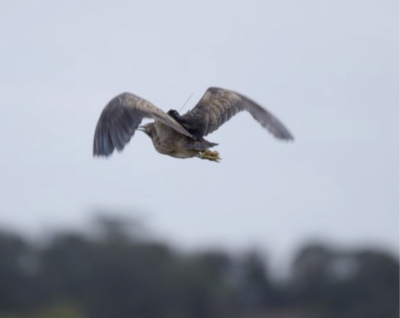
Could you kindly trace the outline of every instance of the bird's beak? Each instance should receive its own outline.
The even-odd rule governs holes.
[[[140,126],[136,129],[143,132],[146,132],[145,126]]]

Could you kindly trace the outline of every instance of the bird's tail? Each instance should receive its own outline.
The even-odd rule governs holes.
[[[202,140],[192,142],[186,146],[188,147],[186,148],[198,150],[203,151],[201,150],[206,150],[213,147],[219,145],[216,143],[210,142],[204,139],[200,139]]]

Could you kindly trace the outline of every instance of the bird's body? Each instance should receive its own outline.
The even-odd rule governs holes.
[[[96,126],[94,141],[93,154],[99,156],[109,156],[116,147],[120,152],[137,130],[145,132],[152,140],[154,147],[159,153],[178,158],[188,158],[197,157],[219,162],[219,152],[208,149],[217,145],[204,139],[206,135],[214,131],[240,111],[247,110],[262,126],[266,128],[277,138],[289,140],[294,139],[287,129],[273,115],[251,100],[235,92],[218,88],[209,88],[199,102],[193,109],[182,116],[175,110],[170,110],[167,114],[144,99],[129,93],[124,93],[112,99],[105,107]],[[138,127],[143,118],[153,118],[155,122]]]
[[[156,121],[155,123],[151,123],[144,126],[144,130],[150,137],[156,150],[162,154],[182,159],[187,158],[211,156],[210,158],[203,158],[212,160],[212,153],[216,156],[214,161],[219,161],[218,152],[212,152],[207,150],[210,148],[217,145],[217,144],[209,142],[203,138],[199,142],[185,135],[177,133],[175,130],[164,124],[162,122]]]

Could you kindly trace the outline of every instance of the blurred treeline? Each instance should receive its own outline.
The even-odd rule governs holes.
[[[87,233],[72,232],[58,232],[47,239],[45,243],[34,243],[14,233],[0,231],[0,318],[213,318],[260,318],[264,317],[285,318],[331,317],[346,318],[399,318],[399,261],[388,253],[377,250],[365,250],[343,251],[317,242],[303,247],[295,254],[290,276],[284,280],[274,279],[263,256],[254,250],[232,256],[223,249],[189,253],[180,252],[164,242],[152,240],[148,234],[124,220],[100,217]]]

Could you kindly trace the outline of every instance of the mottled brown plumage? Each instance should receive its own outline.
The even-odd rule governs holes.
[[[277,118],[253,101],[242,95],[225,89],[211,87],[206,92],[195,107],[181,117],[176,110],[170,110],[167,114],[148,101],[129,93],[124,93],[111,100],[104,109],[97,124],[94,138],[93,155],[98,156],[109,156],[115,148],[120,151],[124,148],[137,129],[143,131],[152,139],[155,149],[160,153],[179,158],[186,158],[197,157],[214,161],[220,161],[218,152],[208,150],[217,144],[204,140],[204,137],[216,130],[233,116],[242,110],[246,110],[265,128],[279,139],[290,140],[294,139],[290,133]],[[140,127],[139,126],[143,118],[152,118],[156,121]]]

